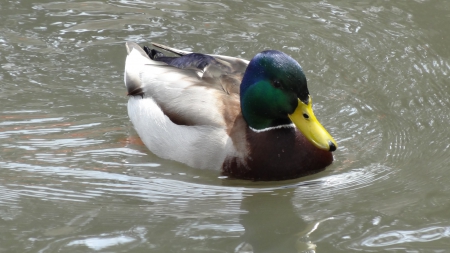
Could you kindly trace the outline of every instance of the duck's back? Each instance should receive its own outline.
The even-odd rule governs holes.
[[[128,104],[128,113],[135,128],[144,143],[152,152],[161,157],[178,161],[197,168],[205,168],[220,169],[227,156],[238,153],[233,142],[228,134],[235,121],[240,116],[239,87],[247,62],[236,58],[221,56],[213,56],[192,54],[174,49],[170,50],[183,56],[179,57],[167,57],[160,54],[153,56],[134,43],[128,41],[127,46],[128,53],[125,69],[125,82],[130,98]]]

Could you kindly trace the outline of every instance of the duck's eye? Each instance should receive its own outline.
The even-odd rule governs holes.
[[[281,88],[281,82],[278,80],[274,80],[273,82],[273,86],[276,88]]]
[[[309,119],[309,115],[305,113],[304,112],[303,116],[305,119]]]

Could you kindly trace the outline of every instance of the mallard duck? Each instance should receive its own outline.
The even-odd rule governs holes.
[[[129,95],[128,114],[138,134],[148,149],[161,158],[174,160],[195,168],[219,170],[223,174],[233,178],[257,180],[278,180],[291,179],[321,171],[333,161],[332,151],[336,150],[337,143],[316,118],[312,109],[312,100],[308,90],[306,77],[299,63],[286,54],[275,50],[269,50],[259,53],[250,61],[227,56],[207,54],[193,53],[153,43],[153,46],[170,52],[177,56],[170,57],[157,50],[146,47],[142,48],[134,42],[126,42],[127,54],[125,66],[124,81]]]

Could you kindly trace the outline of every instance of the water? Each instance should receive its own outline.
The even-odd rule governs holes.
[[[442,0],[419,1],[323,1],[244,2],[229,0],[214,2],[181,1],[161,2],[117,0],[56,2],[42,0],[37,2],[3,1],[0,8],[0,252],[378,252],[447,252],[450,247],[449,158],[448,124],[450,120],[450,91],[446,85],[450,71],[450,34],[447,29],[450,18],[450,2]],[[129,40],[144,44],[152,41],[186,50],[251,58],[255,53],[270,48],[284,51],[300,62],[306,72],[317,116],[339,144],[334,163],[323,172],[307,177],[283,182],[253,182],[227,179],[212,171],[202,171],[156,157],[143,146],[128,119],[126,112],[127,99],[122,77],[125,54],[124,42]]]

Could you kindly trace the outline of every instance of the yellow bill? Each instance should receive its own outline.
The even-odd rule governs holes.
[[[312,100],[310,96],[309,97],[308,105],[306,104],[299,99],[297,108],[293,113],[288,115],[291,120],[303,135],[317,147],[320,149],[330,151],[335,151],[337,148],[337,144],[333,138],[328,132],[320,123],[315,116],[312,109]]]

